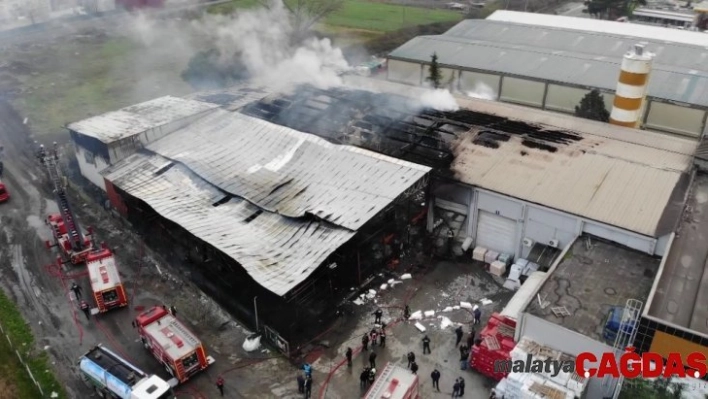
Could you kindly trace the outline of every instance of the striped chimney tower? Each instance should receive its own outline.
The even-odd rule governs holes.
[[[638,44],[625,54],[622,61],[621,69],[609,122],[616,125],[635,128],[639,127],[641,122],[644,109],[648,83],[652,65],[654,54],[645,51],[644,45]]]

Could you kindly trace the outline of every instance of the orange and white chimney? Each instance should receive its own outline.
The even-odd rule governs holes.
[[[625,54],[622,61],[620,74],[609,122],[616,125],[636,128],[640,127],[645,106],[647,90],[654,54],[646,51],[643,45],[638,44]]]

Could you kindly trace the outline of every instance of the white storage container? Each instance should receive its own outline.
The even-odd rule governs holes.
[[[477,246],[473,251],[473,253],[472,257],[474,260],[484,262],[485,260],[485,256],[488,250],[486,248]]]
[[[497,261],[493,261],[490,266],[489,272],[494,275],[498,276],[502,276],[506,271],[506,265],[502,262]]]
[[[492,250],[488,250],[485,255],[484,259],[485,263],[490,264],[491,264],[497,260],[499,256],[499,253]],[[506,269],[506,264],[505,267]]]
[[[512,264],[513,259],[513,255],[511,254],[501,253],[498,258],[497,260],[498,260],[505,263],[508,267],[511,263]]]
[[[521,258],[516,260],[515,264],[518,264],[523,269],[528,265],[529,261],[525,259]]]
[[[522,274],[522,268],[519,264],[515,264],[511,266],[510,273],[508,278],[514,280],[519,281]]]

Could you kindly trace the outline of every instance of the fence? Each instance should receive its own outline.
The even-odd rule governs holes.
[[[7,340],[10,346],[15,352],[20,362],[24,367],[31,379],[33,381],[40,393],[41,397],[44,397],[44,394],[42,388],[35,378],[28,365],[24,360],[17,349],[16,349],[9,336],[5,331],[1,323],[0,324],[0,330]]]

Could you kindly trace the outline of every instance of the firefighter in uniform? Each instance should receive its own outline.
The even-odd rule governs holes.
[[[90,311],[88,303],[86,301],[82,300],[80,303],[80,307],[81,309],[84,313],[88,321],[89,319],[90,321]]]

